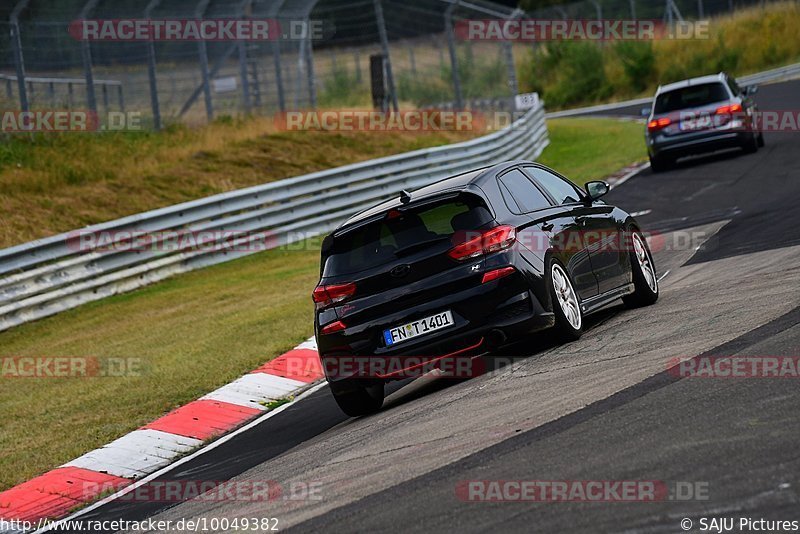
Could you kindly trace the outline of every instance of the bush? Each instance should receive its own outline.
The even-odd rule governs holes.
[[[633,41],[621,41],[614,46],[614,51],[621,62],[628,87],[639,93],[648,87],[655,72],[655,56],[651,42]]]

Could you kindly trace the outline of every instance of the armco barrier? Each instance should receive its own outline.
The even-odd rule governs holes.
[[[176,274],[235,259],[253,253],[245,244],[260,232],[269,233],[269,247],[276,247],[330,231],[350,215],[379,201],[397,195],[402,189],[414,189],[450,175],[507,160],[536,158],[549,143],[542,105],[529,111],[508,128],[470,141],[382,158],[230,192],[143,213],[84,228],[80,232],[119,234],[126,231],[155,233],[169,231],[230,233],[220,245],[164,252],[153,250],[85,250],[74,243],[75,232],[62,234],[0,250],[0,331],[112,295],[128,291]]]

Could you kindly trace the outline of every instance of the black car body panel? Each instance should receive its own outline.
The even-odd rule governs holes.
[[[346,358],[383,358],[413,356],[429,362],[448,356],[470,357],[522,334],[554,325],[553,306],[547,284],[547,265],[552,259],[561,263],[570,274],[587,313],[604,304],[609,295],[623,296],[633,291],[630,254],[621,246],[625,231],[637,224],[630,215],[601,201],[590,201],[585,193],[551,169],[526,161],[504,163],[444,180],[411,193],[409,199],[392,199],[351,217],[324,240],[315,322],[318,347],[329,382],[359,377],[381,381],[399,377],[389,373],[343,370],[338,364]],[[473,234],[506,228],[516,232],[512,246],[458,260],[448,255]],[[452,314],[452,325],[390,344],[386,331],[446,312]],[[518,188],[517,197],[528,192],[536,210],[521,209],[504,189],[506,183]],[[568,198],[561,204],[536,175],[556,186]],[[486,281],[500,271],[504,276]]]

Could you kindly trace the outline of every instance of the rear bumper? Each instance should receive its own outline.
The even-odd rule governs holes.
[[[741,147],[753,136],[752,132],[744,131],[720,130],[714,130],[708,132],[690,133],[668,137],[664,136],[648,137],[648,152],[651,157],[665,156],[675,158],[683,156],[705,153],[728,148]]]
[[[481,318],[472,317],[468,323],[424,337],[406,347],[402,345],[390,348],[380,347],[368,353],[352,351],[344,347],[320,348],[320,356],[326,377],[329,382],[357,379],[374,382],[383,382],[420,376],[434,369],[441,369],[447,377],[467,378],[483,372],[472,364],[474,357],[487,352],[508,340],[512,340],[530,332],[550,327],[555,323],[554,315],[543,307],[532,291],[528,290],[518,293],[498,306],[485,307],[480,301],[473,302],[474,309],[492,310]]]

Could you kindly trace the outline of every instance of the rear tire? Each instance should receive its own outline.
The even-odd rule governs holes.
[[[673,165],[675,161],[670,158],[663,156],[652,156],[648,159],[650,160],[651,168],[654,173],[658,173],[663,172],[669,170]]]
[[[745,154],[751,154],[757,152],[759,145],[758,137],[754,134],[749,138],[747,139],[742,147]]]
[[[625,305],[630,308],[635,308],[654,304],[658,300],[659,292],[657,274],[651,252],[644,237],[637,230],[631,230],[631,239],[632,249],[630,253],[632,276],[635,289],[634,293],[627,295],[622,298]]]
[[[367,415],[377,412],[381,409],[384,398],[384,388],[383,384],[364,385],[355,380],[348,380],[341,383],[330,383],[331,391],[335,400],[342,411],[349,416],[356,417]]]
[[[555,324],[554,329],[558,337],[564,341],[571,341],[579,339],[583,332],[583,316],[578,295],[566,270],[557,260],[551,260],[548,271],[548,283],[551,296],[552,306],[555,317]]]

